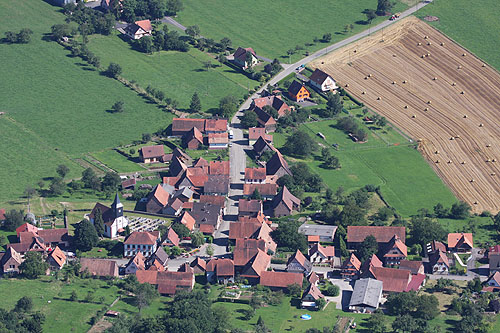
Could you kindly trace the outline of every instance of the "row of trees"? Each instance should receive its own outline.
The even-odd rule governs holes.
[[[12,44],[26,44],[30,42],[31,40],[31,36],[33,33],[32,29],[27,28],[23,28],[17,33],[11,31],[7,31],[3,34],[5,34],[5,39],[4,37],[5,42]]]
[[[42,327],[45,320],[45,315],[39,311],[33,312],[33,306],[34,308],[32,297],[24,296],[18,300],[14,308],[10,312],[0,307],[0,330],[4,332],[27,332],[40,333],[43,331]]]
[[[150,54],[156,51],[164,50],[166,51],[173,50],[177,51],[186,52],[189,50],[189,46],[186,42],[182,40],[180,34],[176,31],[169,31],[167,26],[165,24],[162,30],[156,30],[153,32],[153,36],[145,36],[137,40],[131,40],[132,45],[138,50],[142,52]]]
[[[108,13],[104,13],[85,6],[84,2],[79,2],[76,5],[71,3],[64,6],[64,11],[68,21],[72,21],[78,23],[78,30],[86,43],[88,35],[97,34],[109,35],[113,30],[115,19],[114,15]]]
[[[110,0],[110,11],[114,14],[116,18],[128,22],[133,22],[139,19],[143,19],[145,18],[153,20],[162,18],[166,15],[174,16],[179,12],[183,10],[184,6],[181,0],[125,0],[121,1],[117,0]]]

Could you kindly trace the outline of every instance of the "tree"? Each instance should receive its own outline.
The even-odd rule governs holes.
[[[416,305],[416,309],[415,313],[416,317],[426,320],[431,320],[435,318],[439,313],[439,302],[436,296],[432,295],[424,295],[426,294],[418,296],[418,301]]]
[[[376,11],[372,9],[365,9],[362,13],[366,15],[366,22],[370,25],[374,18],[375,19],[377,15],[376,16]]]
[[[450,213],[450,217],[454,219],[464,219],[470,217],[470,213],[471,207],[466,203],[462,201],[455,203],[451,206]]]
[[[36,279],[41,275],[45,273],[48,268],[48,264],[44,261],[40,253],[32,251],[30,251],[25,254],[25,259],[18,268],[22,273],[23,276],[29,279]]]
[[[11,31],[7,31],[3,34],[5,34],[5,40],[9,43],[16,43],[16,40],[17,38],[15,33]]]
[[[409,315],[405,314],[397,317],[392,324],[392,327],[395,333],[422,333],[427,332],[427,322],[420,319],[416,319]]]
[[[94,292],[89,290],[85,298],[85,302],[90,303],[94,300]]]
[[[361,262],[363,262],[367,260],[374,254],[378,252],[378,244],[376,238],[372,235],[368,235],[363,241],[360,245],[357,251],[357,256]]]
[[[181,0],[167,0],[166,5],[167,14],[171,16],[175,16],[178,12],[183,10],[184,9],[183,4]]]
[[[67,24],[56,24],[51,27],[51,33],[52,37],[55,41],[59,41],[60,40],[64,37],[70,35],[71,31],[71,29],[69,25]]]
[[[384,333],[388,331],[387,326],[387,320],[382,311],[376,311],[367,319],[366,324],[369,330],[369,332],[374,333]]]
[[[155,51],[155,45],[154,41],[158,42],[156,43],[160,43],[162,42],[158,40],[164,37],[162,36],[164,35],[159,34],[154,37],[148,36],[144,36],[134,42],[137,49],[144,53],[151,54]]]
[[[190,109],[192,113],[200,112],[202,107],[200,99],[196,91],[192,96],[190,105]]]
[[[322,297],[320,298],[318,298],[315,302],[315,304],[318,309],[318,310],[322,310],[326,305],[326,300]]]
[[[366,225],[365,212],[356,202],[356,201],[351,199],[347,201],[342,210],[340,214],[340,221],[341,225],[345,227],[351,225]]]
[[[251,196],[250,195],[250,199],[257,200],[262,200],[262,197],[258,189],[259,188],[255,188],[255,189]]]
[[[188,26],[185,31],[186,34],[193,38],[195,38],[199,36],[200,34],[200,29],[198,25],[191,25],[193,26]]]
[[[159,296],[158,292],[154,286],[148,283],[143,283],[138,285],[134,292],[135,295],[134,300],[135,305],[138,307],[140,313],[143,308],[144,308],[149,306],[153,300]]]
[[[321,149],[321,157],[323,161],[329,160],[328,159],[331,155],[330,149],[326,147],[325,147]]]
[[[219,103],[219,108],[217,114],[221,116],[227,118],[231,118],[232,114],[236,112],[238,107],[237,100],[234,96],[229,95],[222,98]]]
[[[59,164],[56,170],[57,174],[62,178],[63,178],[67,175],[70,170],[66,165],[62,164],[60,166]]]
[[[437,203],[434,207],[433,209],[434,211],[434,215],[439,218],[444,218],[448,216],[449,214],[449,210],[444,207],[441,203]]]
[[[205,239],[203,234],[200,232],[196,232],[192,235],[191,236],[191,244],[195,247],[199,247],[205,243]]]
[[[420,216],[413,216],[410,221],[411,229],[410,227],[411,232],[410,243],[413,244],[419,244],[423,246],[430,242],[434,240],[440,241],[444,239],[447,233],[439,223],[433,221],[429,218]]]
[[[114,113],[122,113],[124,110],[124,102],[120,100],[114,103],[111,108],[113,114]]]
[[[117,173],[113,172],[107,172],[103,178],[102,181],[102,188],[104,191],[109,193],[114,192],[117,190],[121,183],[121,179],[119,175]]]
[[[496,214],[493,219],[494,224],[496,227],[497,231],[500,231],[500,212]]]
[[[335,297],[339,295],[340,293],[340,288],[336,285],[331,285],[329,286],[328,286],[325,292],[324,292],[326,296],[330,296]]]
[[[16,38],[16,42],[19,43],[24,44],[29,43],[31,39],[31,35],[33,34],[33,31],[27,28],[23,28],[17,35]]]
[[[184,224],[180,223],[173,223],[171,226],[172,228],[181,239],[190,235],[190,231]]]
[[[109,77],[117,79],[122,72],[122,69],[120,65],[115,63],[110,63],[106,71],[106,73]]]
[[[77,294],[75,290],[74,289],[71,293],[70,297],[70,301],[77,301],[78,299]]]
[[[391,0],[378,0],[378,2],[376,12],[377,15],[382,16],[386,15],[386,13],[391,11],[395,3],[390,1]]]
[[[272,232],[272,237],[279,247],[291,251],[296,251],[297,249],[304,253],[307,251],[307,239],[305,235],[298,233],[299,222],[294,221],[292,222],[280,222],[278,228]]]
[[[340,238],[339,241],[339,246],[342,258],[343,257],[347,257],[349,255],[349,251],[348,251],[347,247],[343,238]]]
[[[311,137],[306,133],[300,130],[298,130],[288,137],[284,146],[283,151],[290,155],[302,157],[308,156],[317,149],[317,145]]]
[[[226,50],[232,46],[232,42],[230,38],[225,37],[220,40],[220,44],[221,48],[223,51]]]
[[[151,140],[152,137],[150,133],[143,133],[141,137],[143,143],[147,143],[147,142],[151,141]]]
[[[469,291],[478,293],[481,292],[482,288],[482,284],[479,278],[479,277],[475,276],[473,280],[467,282],[467,288]]]
[[[76,248],[81,251],[85,252],[91,250],[98,243],[99,239],[96,230],[92,224],[87,220],[83,220],[77,224],[75,228],[74,235],[74,243]]]
[[[382,127],[383,127],[387,125],[387,119],[385,117],[381,117],[377,119],[376,124],[377,126]]]
[[[101,209],[98,207],[95,212],[94,217],[94,227],[98,236],[103,236],[104,232],[104,221],[103,221]]]
[[[339,159],[335,156],[329,156],[324,162],[322,165],[324,167],[328,169],[337,169],[341,167]]]
[[[255,327],[255,332],[258,333],[266,333],[271,332],[271,331],[265,324],[261,316],[259,316],[257,323]]]
[[[85,188],[90,188],[94,190],[99,190],[101,186],[101,183],[99,179],[92,168],[88,167],[90,168],[88,168],[82,172],[82,181],[84,184]]]
[[[326,43],[330,42],[332,38],[332,34],[330,33],[325,33],[322,38],[322,42]]]
[[[246,110],[241,118],[241,124],[244,128],[248,128],[255,127],[258,125],[258,118],[255,112],[251,110]]]
[[[4,234],[0,234],[0,246],[2,246],[2,247],[9,243],[7,236]]]
[[[214,249],[212,245],[210,243],[208,246],[207,244],[206,250],[206,254],[211,257],[211,255],[212,257],[214,253]]]
[[[33,308],[33,301],[31,297],[27,296],[22,296],[17,302],[14,308],[15,313],[16,312],[25,313],[30,312]]]
[[[340,97],[340,93],[333,94],[330,92],[327,97],[327,101],[325,113],[325,116],[330,117],[332,117],[338,114],[342,111],[343,106],[343,102]]]
[[[49,186],[49,190],[52,196],[58,196],[63,194],[66,188],[66,184],[65,183],[61,177],[55,177],[51,180],[51,184]]]
[[[10,210],[9,212],[5,213],[5,220],[3,224],[4,229],[8,231],[15,231],[17,227],[18,227],[24,223],[24,212],[21,210]]]
[[[388,314],[394,316],[412,313],[415,309],[418,301],[418,297],[416,293],[412,291],[412,292],[389,294],[389,295],[385,304]]]

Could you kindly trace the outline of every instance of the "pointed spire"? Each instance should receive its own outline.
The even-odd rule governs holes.
[[[115,197],[113,204],[114,208],[115,207],[119,204],[121,204],[118,193],[117,191]]]

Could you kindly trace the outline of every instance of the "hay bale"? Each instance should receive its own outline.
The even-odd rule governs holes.
[[[436,81],[437,79],[437,77],[433,77],[432,81],[433,80]]]
[[[366,76],[363,78],[366,80],[369,78]]]
[[[466,161],[462,161],[461,164],[466,164]]]
[[[393,86],[395,83],[396,85],[396,81],[392,81]]]
[[[431,105],[430,104],[432,103],[430,99],[428,102],[427,100],[427,104]]]
[[[483,127],[484,126],[482,122],[481,124],[480,122],[479,127]]]
[[[426,57],[425,53],[424,55],[421,55],[421,58],[425,58]]]
[[[464,95],[466,93],[463,91],[461,91],[460,94]]]
[[[456,68],[461,69],[463,67],[460,65]]]
[[[436,149],[435,154],[439,154],[439,150],[437,150]]]
[[[467,115],[464,115],[463,118],[467,118]]]
[[[493,157],[492,162],[496,162],[496,158],[494,158]]]
[[[461,55],[465,57],[466,55],[466,53],[464,53]]]
[[[493,172],[492,171],[491,176],[495,176],[496,174],[497,173]]]
[[[356,53],[357,52],[356,48],[354,51],[353,49],[353,53]]]
[[[452,86],[456,86],[456,83],[454,82],[453,81]]]
[[[418,42],[417,45],[420,46],[422,45],[421,42]]]
[[[455,136],[456,140],[457,139],[461,137],[458,135]]]
[[[474,204],[477,205],[479,203],[476,201],[474,201]]]
[[[432,45],[431,42],[428,42],[427,45],[430,45],[428,46]]]
[[[442,42],[440,44],[441,46],[445,46],[443,45],[446,43]]]
[[[368,77],[372,77],[372,74],[368,74]]]
[[[428,36],[426,35],[424,35],[424,39],[428,39]]]
[[[450,137],[450,140],[454,140],[455,139],[452,135],[452,137]]]
[[[381,100],[381,97],[377,97],[377,100]]]
[[[416,118],[416,115],[412,115],[412,118]]]
[[[362,95],[365,95],[367,93],[364,91],[363,90]]]
[[[486,67],[486,63],[485,65],[483,62],[482,67]]]
[[[403,80],[402,83],[405,84],[407,83],[407,80]]]
[[[408,105],[405,105],[404,108],[407,109],[408,109]]]
[[[491,147],[491,144],[487,144],[486,147]]]
[[[450,160],[449,159],[447,163],[450,164],[453,162]]]
[[[425,55],[428,57],[431,55],[430,52]]]
[[[426,107],[424,110],[425,111],[429,111],[429,108]]]
[[[441,162],[438,160],[437,159],[435,163],[437,163],[437,164]]]
[[[473,183],[474,181],[474,179],[471,179],[470,182]]]
[[[487,158],[485,162],[487,162],[487,163],[491,161],[488,157],[488,160]]]
[[[349,87],[349,84],[345,84],[345,87]]]

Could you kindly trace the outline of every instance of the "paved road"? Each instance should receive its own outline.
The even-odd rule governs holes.
[[[330,52],[345,46],[384,28],[397,21],[386,20],[386,21],[341,41],[328,46],[288,66],[274,77],[241,105],[240,110],[245,110],[249,108],[252,100],[260,95],[263,90],[267,88],[268,85],[274,85],[293,72],[294,72],[297,67],[304,65]],[[432,2],[432,0],[429,0],[416,5],[401,13],[399,20],[412,14],[423,7]]]

